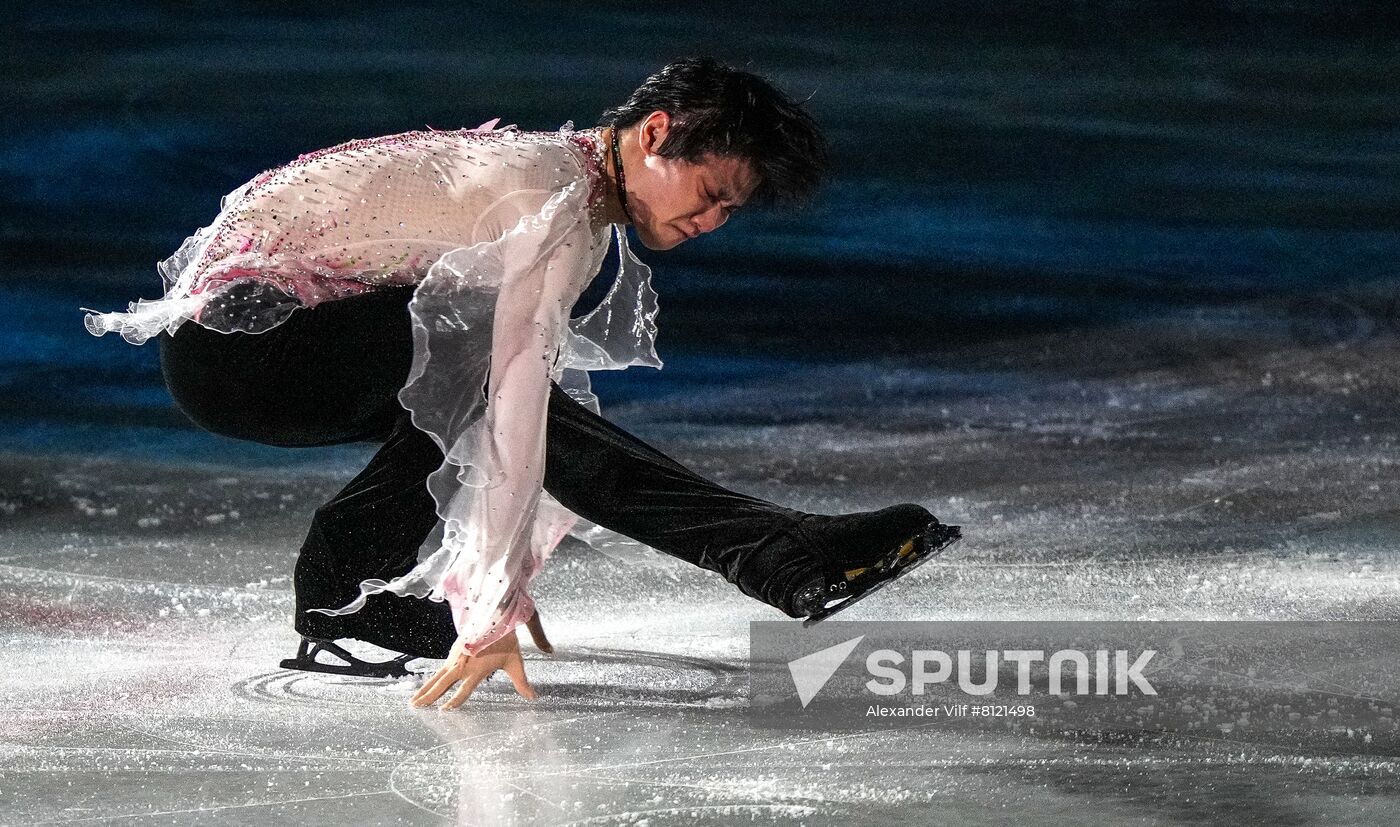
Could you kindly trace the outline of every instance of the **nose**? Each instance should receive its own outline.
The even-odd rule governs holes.
[[[723,208],[717,205],[703,214],[696,220],[696,226],[697,234],[711,232],[723,225],[727,221],[728,215]]]

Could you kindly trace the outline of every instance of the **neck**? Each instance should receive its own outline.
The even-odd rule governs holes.
[[[626,225],[630,223],[623,208],[618,187],[618,171],[615,164],[612,151],[612,127],[606,127],[600,130],[600,142],[605,161],[605,183],[606,191],[604,201],[605,220],[609,223]],[[627,132],[625,131],[618,135],[619,145],[618,150],[622,158],[624,174],[628,168],[630,146]]]

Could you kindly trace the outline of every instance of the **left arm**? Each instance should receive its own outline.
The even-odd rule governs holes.
[[[543,485],[546,431],[551,372],[568,319],[568,311],[581,290],[595,241],[582,200],[587,182],[580,181],[553,195],[537,213],[526,216],[500,239],[501,280],[491,318],[490,365],[484,412],[465,434],[464,453],[474,481],[455,491],[448,506],[449,518],[443,544],[457,551],[442,581],[442,593],[451,605],[459,636],[446,663],[414,697],[414,706],[429,705],[459,681],[463,684],[443,708],[448,709],[461,705],[486,675],[503,668],[526,698],[535,696],[525,677],[514,628],[527,622],[538,647],[551,652],[527,588],[553,544],[536,545],[533,530]]]

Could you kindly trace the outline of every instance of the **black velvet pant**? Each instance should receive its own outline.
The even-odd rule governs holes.
[[[390,288],[298,309],[283,324],[263,333],[219,333],[191,321],[159,337],[163,377],[176,404],[199,427],[217,434],[282,447],[311,447],[366,441],[382,444],[365,469],[315,512],[295,567],[296,631],[315,637],[351,637],[422,657],[445,657],[456,636],[447,602],[374,594],[359,612],[336,617],[304,612],[309,608],[337,608],[356,598],[364,578],[390,579],[407,572],[417,563],[418,550],[439,522],[425,480],[444,460],[433,440],[413,426],[396,395],[408,379],[413,343],[408,305],[413,286]],[[795,527],[804,513],[723,488],[703,478],[580,405],[555,384],[548,406],[545,490],[575,514],[653,548],[719,574],[749,595],[790,614],[791,594],[817,558]]]

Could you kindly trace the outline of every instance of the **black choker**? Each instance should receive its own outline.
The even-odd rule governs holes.
[[[628,204],[625,186],[625,177],[621,161],[618,139],[618,127],[614,124],[611,129],[611,148],[617,175],[617,186],[620,202],[624,213],[629,223],[635,223],[632,218]]]

